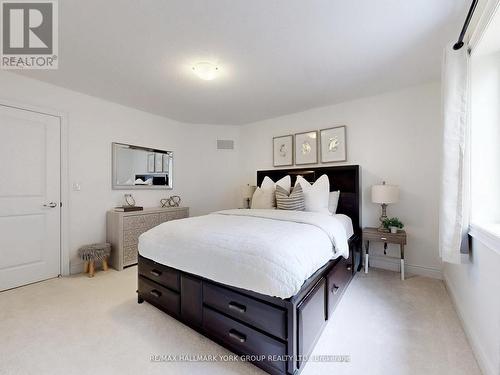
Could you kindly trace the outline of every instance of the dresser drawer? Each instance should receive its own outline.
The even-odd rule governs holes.
[[[174,292],[139,275],[138,284],[138,292],[141,297],[145,300],[153,304],[161,306],[162,308],[170,314],[178,318],[180,314],[180,297],[179,293]]]
[[[140,214],[131,216],[127,216],[123,218],[123,230],[135,230],[140,227],[144,232],[154,227],[160,223],[160,214],[156,213],[154,214],[146,214],[148,215]]]
[[[179,210],[175,211],[162,213],[160,213],[160,222],[162,223],[168,221],[180,219],[188,217],[188,213],[187,210]]]
[[[221,287],[208,283],[203,283],[203,300],[204,304],[264,331],[272,335],[283,339],[287,339],[286,328],[286,311],[263,302],[258,301]]]
[[[138,269],[139,274],[164,286],[175,291],[179,291],[180,276],[178,271],[145,258],[141,258]]]
[[[328,293],[327,297],[328,305],[328,317],[330,317],[335,307],[348,285],[352,277],[351,264],[349,260],[342,258],[335,266],[330,272],[327,277],[328,281]]]
[[[123,266],[127,266],[132,265],[137,263],[138,255],[138,249],[137,244],[131,244],[123,247]]]
[[[234,351],[238,354],[243,353],[259,356],[264,356],[263,362],[268,366],[283,372],[286,372],[286,361],[269,361],[268,358],[282,356],[286,355],[286,348],[285,344],[236,321],[217,312],[207,307],[203,307],[203,328],[213,336],[218,338]]]

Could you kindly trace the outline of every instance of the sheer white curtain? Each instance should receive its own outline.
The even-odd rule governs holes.
[[[441,198],[440,205],[439,232],[439,240],[440,254],[443,261],[453,263],[461,263],[468,254],[468,236],[470,205],[470,144],[469,113],[470,81],[469,77],[470,57],[466,46],[456,51],[452,49],[453,43],[445,48],[442,71],[442,97],[444,130],[443,137],[442,170]]]

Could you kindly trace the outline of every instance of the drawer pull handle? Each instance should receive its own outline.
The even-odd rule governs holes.
[[[335,284],[334,283],[331,290],[335,296],[335,293],[336,295],[339,290],[341,288]]]
[[[161,272],[154,269],[150,271],[150,274],[156,277],[162,276],[161,275],[162,273]]]
[[[228,304],[228,308],[231,310],[236,311],[240,313],[245,313],[246,311],[246,306],[245,306],[233,301],[232,301]]]
[[[150,291],[150,294],[155,297],[157,298],[161,297],[161,292],[155,289],[154,289]]]
[[[244,343],[246,340],[246,335],[243,334],[233,329],[232,328],[229,332],[229,336],[234,339],[240,342],[240,343]]]
[[[381,237],[381,240],[387,240],[387,238],[385,237]]]

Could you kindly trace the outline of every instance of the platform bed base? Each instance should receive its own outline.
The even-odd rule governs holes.
[[[253,356],[245,358],[270,374],[298,374],[304,366],[304,361],[311,352],[322,331],[351,280],[357,267],[359,240],[357,236],[350,240],[350,259],[342,258],[330,261],[306,281],[300,291],[294,296],[288,299],[281,299],[221,284],[165,266],[143,257],[139,257],[138,266],[138,303],[146,301],[238,355]]]

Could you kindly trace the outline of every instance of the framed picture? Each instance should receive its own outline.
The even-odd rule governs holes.
[[[311,132],[299,133],[295,134],[295,165],[310,164],[314,164],[318,163],[318,148],[317,144],[318,132],[316,131],[309,131]]]
[[[163,172],[163,155],[160,153],[155,153],[155,172]]]
[[[325,129],[320,130],[320,146],[321,162],[324,163],[345,161],[347,160],[346,153],[346,126],[340,126],[336,127]]]
[[[275,167],[280,166],[289,166],[293,165],[293,135],[287,135],[285,136],[273,137],[273,164]]]
[[[147,165],[147,169],[148,173],[154,173],[155,171],[155,154],[151,153],[149,155],[148,153]]]

